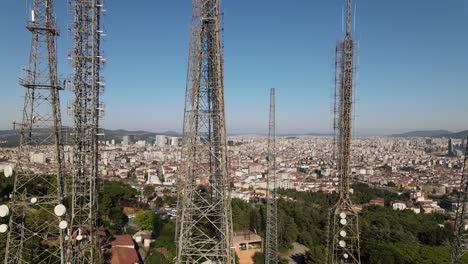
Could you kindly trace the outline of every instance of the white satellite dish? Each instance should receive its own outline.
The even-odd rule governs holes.
[[[342,225],[346,225],[347,224],[347,220],[345,219],[341,219],[340,222]]]
[[[340,240],[338,244],[339,244],[340,247],[345,247],[346,246],[346,242],[344,240]]]
[[[0,233],[4,233],[8,230],[8,226],[6,224],[2,224],[1,226],[0,224]]]
[[[30,199],[30,202],[33,204],[37,203],[37,199],[38,198],[34,197]]]
[[[54,211],[55,214],[60,217],[64,215],[66,212],[66,207],[62,204],[58,204],[60,205],[55,206]]]
[[[340,218],[345,219],[346,217],[346,213],[342,212],[341,214],[340,212]]]
[[[9,165],[7,165],[4,170],[4,173],[5,177],[9,178],[10,177],[12,176],[13,172],[13,170],[11,166]]]
[[[59,223],[59,228],[62,229],[66,229],[68,226],[68,222],[64,220]]]
[[[346,259],[348,259],[349,255],[346,253],[342,256]]]
[[[0,217],[3,217],[1,218],[8,216],[9,214],[9,209],[7,205],[1,205],[0,208]]]
[[[339,231],[341,232],[339,233],[341,237],[346,237],[347,234],[346,231],[342,230],[343,231]]]
[[[79,235],[75,238],[79,241],[81,241],[83,238],[83,236],[81,235]]]

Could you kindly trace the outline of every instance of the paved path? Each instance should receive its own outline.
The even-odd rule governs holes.
[[[293,242],[293,249],[290,250],[286,252],[283,256],[283,257],[287,257],[288,261],[289,264],[302,264],[304,261],[305,252],[309,249],[307,247],[301,244],[295,242],[294,244]]]

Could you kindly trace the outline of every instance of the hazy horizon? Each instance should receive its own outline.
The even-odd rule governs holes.
[[[446,2],[417,0],[413,1],[396,0],[392,1],[357,1],[355,37],[359,42],[358,84],[356,90],[356,121],[353,127],[357,135],[380,135],[422,130],[447,130],[458,132],[468,128],[468,121],[463,114],[468,112],[468,104],[464,102],[468,95],[468,50],[464,47],[468,40],[468,8],[464,0]],[[273,0],[252,2],[224,1],[224,41],[226,120],[228,133],[265,133],[268,129],[269,87],[277,88],[277,133],[326,133],[332,131],[331,95],[334,47],[341,35],[341,20],[343,1],[298,1],[293,5],[284,5],[283,1]],[[107,5],[107,14],[103,21],[108,34],[102,48],[107,54],[107,64],[103,74],[107,84],[104,100],[106,112],[102,126],[111,129],[146,130],[160,132],[171,130],[181,131],[182,124],[191,1],[144,1],[136,5],[129,5],[124,2],[115,1]],[[24,24],[30,12],[23,1],[5,0],[0,11],[0,25],[5,37],[0,45],[0,89],[3,99],[0,105],[0,130],[12,129],[11,122],[21,118],[24,89],[17,84],[21,66],[28,64],[30,34]],[[62,34],[58,40],[59,73],[64,78],[73,71],[66,61],[66,54],[73,44],[67,36],[66,23],[71,20],[62,1],[55,1],[58,24]],[[61,99],[64,125],[72,126],[66,107],[73,98],[72,91],[63,91]]]

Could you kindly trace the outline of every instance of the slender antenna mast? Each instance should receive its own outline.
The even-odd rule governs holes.
[[[267,206],[266,239],[265,246],[265,264],[274,264],[278,263],[277,215],[277,190],[276,167],[276,137],[275,114],[275,88],[271,88],[270,95],[270,105],[269,126],[268,149],[268,161],[267,184],[267,194],[266,198]]]
[[[459,264],[462,256],[467,252],[468,248],[468,237],[465,233],[465,220],[467,216],[468,196],[468,139],[465,147],[464,160],[460,185],[457,196],[457,207],[455,219],[454,238],[451,247],[451,253],[450,264]]]
[[[60,227],[65,216],[65,208],[63,204],[63,190],[62,171],[63,149],[61,143],[61,122],[59,96],[60,87],[58,82],[56,51],[56,38],[59,34],[56,25],[53,8],[54,4],[53,0],[34,0],[31,12],[31,20],[26,22],[26,27],[32,35],[29,64],[20,77],[19,84],[25,88],[24,104],[22,121],[19,125],[20,129],[20,143],[14,185],[10,207],[2,204],[0,212],[3,218],[10,214],[8,226],[2,224],[1,233],[8,231],[4,263],[64,263],[64,233]],[[48,163],[49,172],[37,172],[38,164]],[[54,153],[47,157],[45,153]]]
[[[350,197],[351,151],[352,118],[354,65],[354,42],[351,34],[352,12],[352,0],[347,0],[346,10],[346,31],[344,39],[338,42],[337,47],[337,53],[339,64],[337,67],[339,79],[339,92],[338,96],[339,100],[338,111],[339,115],[336,119],[337,138],[338,172],[340,180],[339,185],[339,199],[333,208],[330,214],[330,229],[328,241],[328,264],[345,263],[360,263],[360,257],[358,215],[352,204]]]
[[[73,83],[75,98],[73,105],[74,129],[73,137],[74,143],[74,155],[73,166],[71,208],[72,214],[70,226],[68,230],[68,242],[66,262],[72,264],[98,263],[101,255],[97,226],[97,187],[99,147],[98,143],[101,133],[99,123],[103,107],[99,97],[103,93],[105,83],[99,72],[105,60],[100,48],[101,36],[103,32],[101,25],[101,14],[103,10],[103,0],[71,0],[74,14],[73,34],[74,38],[73,61],[74,72]]]
[[[220,23],[220,0],[192,0],[193,9],[191,29],[189,59],[184,120],[182,153],[183,163],[181,172],[178,179],[178,213],[176,229],[177,263],[217,263],[230,264],[235,262],[232,240],[232,226],[230,188],[230,180],[228,174],[226,136],[224,98],[222,45]]]

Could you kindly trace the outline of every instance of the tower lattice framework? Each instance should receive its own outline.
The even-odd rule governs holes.
[[[103,33],[101,26],[101,15],[103,11],[103,0],[74,0],[69,2],[74,14],[73,32],[74,46],[71,56],[74,72],[72,83],[74,92],[73,113],[74,122],[73,137],[73,169],[71,193],[71,208],[72,214],[68,230],[67,253],[66,259],[67,263],[85,264],[90,263],[98,263],[101,257],[98,227],[97,206],[97,187],[99,148],[98,141],[101,134],[99,123],[103,107],[99,97],[103,93],[105,83],[99,72],[105,59],[100,49],[101,37]]]
[[[19,82],[25,89],[24,105],[22,120],[18,125],[20,132],[20,143],[12,196],[5,257],[3,263],[63,263],[64,257],[64,232],[58,226],[66,215],[55,213],[55,207],[62,207],[63,191],[62,171],[63,149],[61,142],[61,123],[59,93],[61,89],[58,82],[56,51],[56,38],[59,34],[56,25],[53,8],[54,0],[32,0],[31,20],[26,22],[26,27],[32,34],[29,62],[28,67],[23,70]],[[47,162],[48,172],[38,169]]]
[[[338,129],[336,139],[338,160],[339,188],[339,197],[337,202],[330,213],[330,228],[328,242],[328,263],[332,264],[339,263],[360,263],[360,255],[358,213],[354,208],[350,198],[351,150],[351,138],[353,113],[352,113],[354,77],[354,52],[355,48],[353,38],[351,34],[352,4],[352,0],[347,0],[346,7],[346,34],[344,38],[338,42],[336,51],[337,57],[337,81],[338,93],[337,98],[339,101],[337,108],[336,128]]]
[[[461,178],[460,185],[457,196],[457,208],[455,217],[454,232],[454,239],[451,246],[451,255],[450,264],[459,264],[461,257],[465,254],[468,249],[468,236],[465,232],[465,227],[467,215],[468,199],[468,139],[465,147],[464,160],[462,168]]]
[[[177,263],[233,263],[231,202],[229,189],[231,184],[228,175],[224,100],[223,67],[222,53],[220,0],[192,0],[193,9],[191,29],[189,59],[187,79],[182,151],[183,165],[179,178],[178,220],[176,233],[177,253]]]
[[[275,106],[275,90],[273,87],[270,91],[270,103],[269,126],[268,149],[268,161],[267,184],[267,195],[266,199],[267,205],[267,220],[266,225],[265,248],[265,264],[274,264],[278,263],[278,245],[277,222],[277,190],[276,167],[276,145]]]

